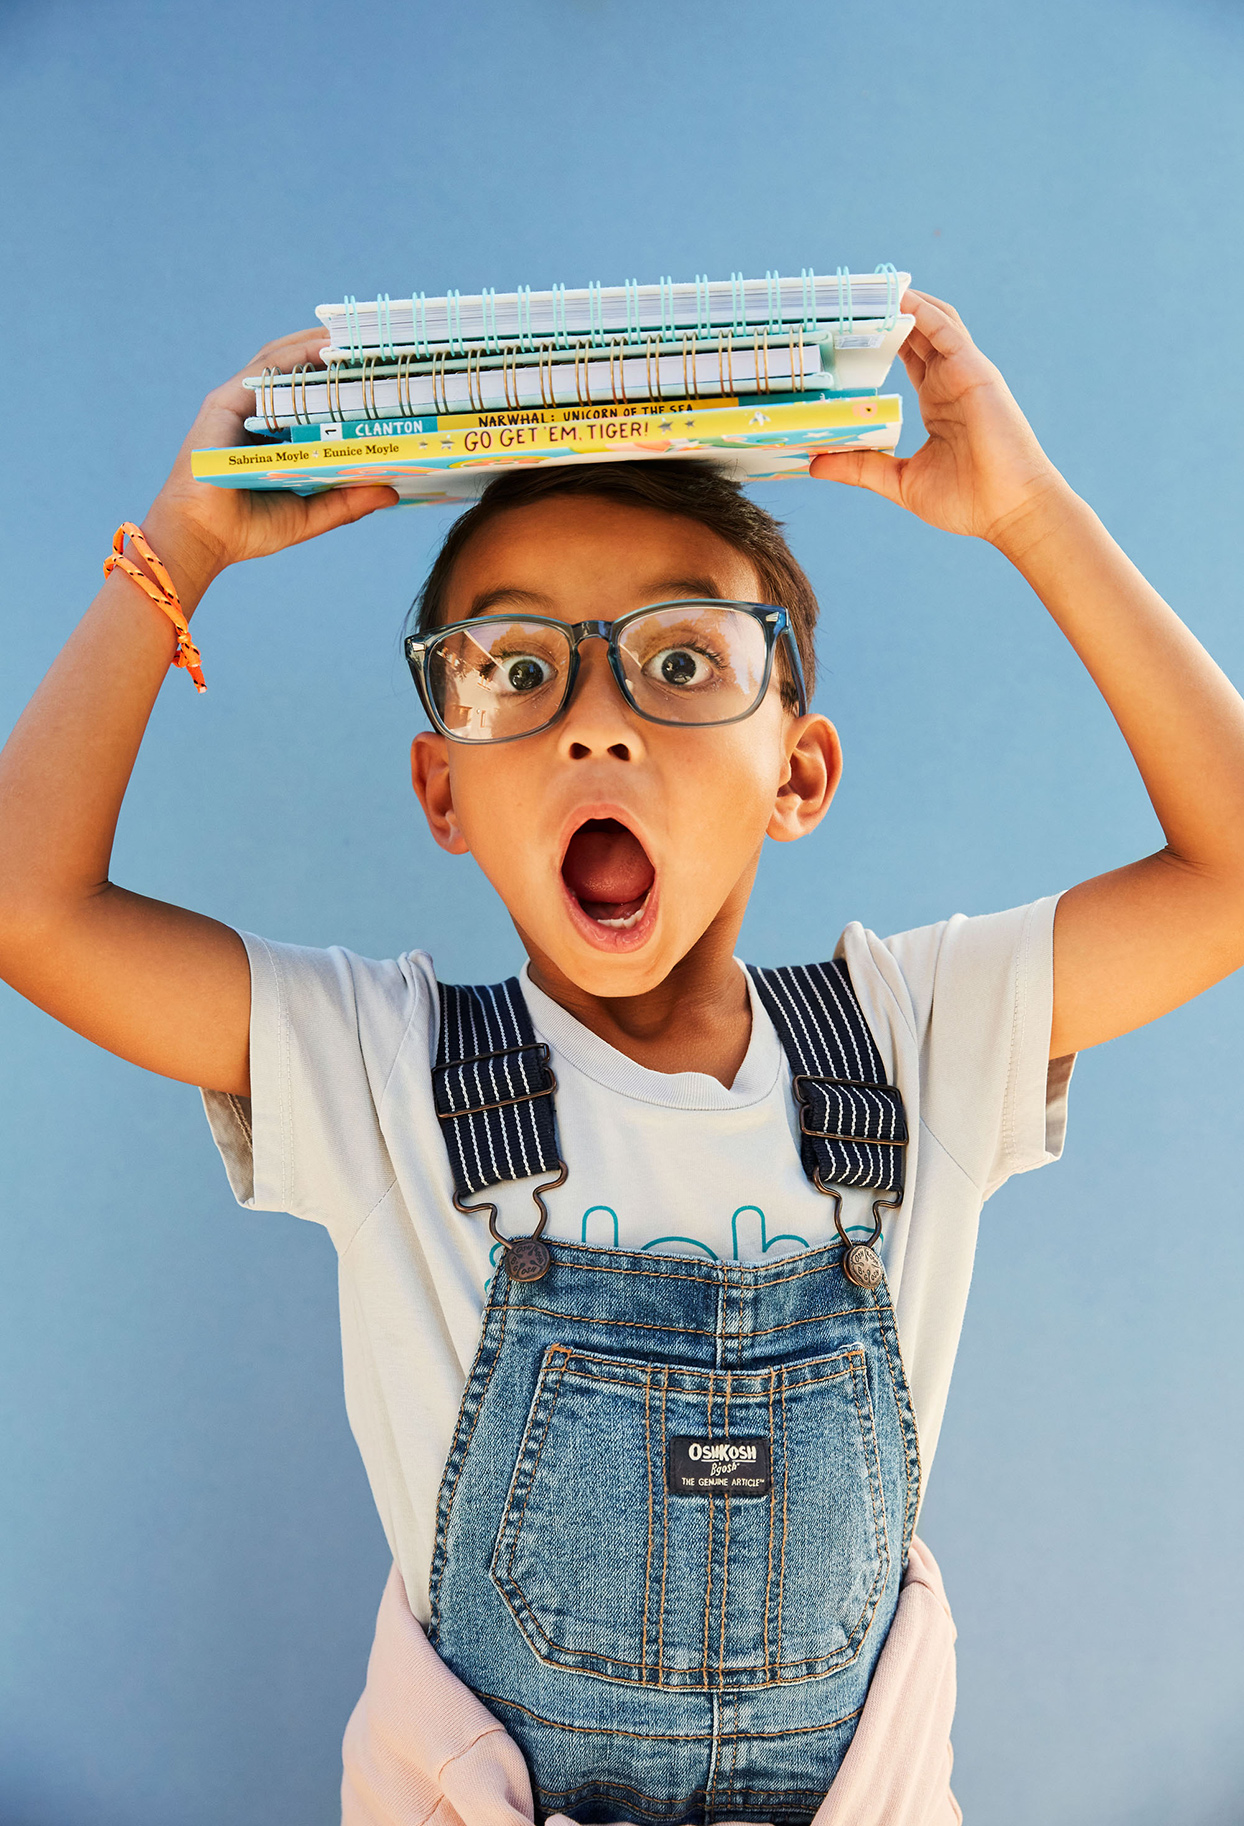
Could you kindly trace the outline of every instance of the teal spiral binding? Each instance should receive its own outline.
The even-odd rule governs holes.
[[[772,334],[781,330],[781,286],[779,273],[775,270],[766,270],[765,278],[766,284],[767,328]]]
[[[850,268],[840,266],[836,268],[838,317],[840,331],[845,327],[847,333],[852,333],[854,329],[853,304]]]
[[[660,333],[662,337],[672,336],[676,327],[672,276],[662,276],[659,281]]]
[[[357,308],[357,301],[355,296],[351,294],[344,299],[347,331],[349,336],[349,359],[353,362],[361,359],[363,348]]]
[[[396,345],[393,337],[389,293],[377,295],[376,305],[378,341],[380,356],[392,359],[396,353]]]
[[[695,278],[696,298],[696,334],[698,339],[706,339],[712,334],[712,315],[708,275],[697,274]]]
[[[639,284],[636,278],[624,282],[626,321],[626,334],[631,343],[639,343],[641,334]]]
[[[451,353],[460,356],[465,352],[461,331],[461,296],[459,290],[447,290],[446,297],[447,334]]]
[[[499,346],[496,322],[496,295],[495,288],[483,288],[481,295],[481,308],[483,335],[486,349],[494,354]]]
[[[592,344],[596,347],[602,347],[606,338],[603,319],[603,289],[600,282],[594,281],[588,283],[589,333]]]
[[[747,329],[746,317],[746,304],[743,272],[732,272],[730,277],[731,287],[732,335],[743,335]]]
[[[427,359],[430,349],[427,331],[426,295],[421,291],[412,295],[412,336],[415,348],[416,358]]]
[[[517,304],[518,334],[520,343],[524,351],[531,351],[534,346],[531,324],[531,286],[519,286],[516,291]]]
[[[896,325],[900,301],[898,289],[897,270],[893,263],[888,262],[878,265],[874,270],[877,275],[885,274],[887,282],[886,313],[884,324],[885,333],[893,330]]]
[[[801,274],[803,325],[805,331],[814,331],[817,321],[816,286],[814,268],[803,268]]]
[[[554,340],[557,347],[564,348],[569,347],[569,337],[566,324],[565,288],[564,284],[554,284],[551,289],[553,312],[553,320]]]

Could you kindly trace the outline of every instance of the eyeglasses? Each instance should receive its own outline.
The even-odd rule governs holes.
[[[582,642],[598,638],[607,641],[609,666],[626,703],[645,720],[669,726],[716,726],[743,720],[756,710],[768,689],[777,645],[781,641],[802,716],[806,710],[806,689],[787,610],[775,605],[714,599],[670,601],[640,608],[611,622],[588,620],[572,624],[540,616],[483,616],[405,640],[405,652],[421,701],[435,727],[452,740],[465,743],[502,743],[546,730],[564,713],[574,691]]]

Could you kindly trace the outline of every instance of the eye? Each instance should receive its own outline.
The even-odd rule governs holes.
[[[497,663],[495,677],[497,686],[503,694],[526,694],[538,689],[554,677],[554,668],[548,661],[531,654],[506,655]]]
[[[678,688],[702,686],[713,678],[713,668],[706,655],[689,646],[679,646],[664,649],[653,655],[645,663],[643,672],[667,686]]]

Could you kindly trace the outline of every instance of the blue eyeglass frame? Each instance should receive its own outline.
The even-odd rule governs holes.
[[[423,707],[434,727],[449,740],[470,746],[498,745],[538,734],[553,726],[566,711],[572,699],[579,669],[579,648],[584,640],[599,638],[606,641],[611,672],[628,707],[645,720],[667,727],[688,728],[718,727],[748,719],[762,704],[772,677],[775,652],[781,642],[796,690],[799,716],[807,713],[807,696],[803,670],[787,610],[779,605],[715,598],[689,598],[650,603],[610,622],[592,619],[573,623],[534,614],[481,616],[446,625],[429,634],[407,637],[403,649]],[[626,628],[639,618],[656,610],[706,606],[744,611],[761,625],[766,643],[764,674],[754,703],[738,716],[695,723],[658,717],[640,707],[631,695],[620,656],[619,640]],[[511,624],[518,620],[558,629],[569,638],[571,654],[562,701],[553,715],[537,727],[514,735],[479,740],[453,733],[437,712],[427,680],[427,665],[436,648],[453,633],[483,626]]]

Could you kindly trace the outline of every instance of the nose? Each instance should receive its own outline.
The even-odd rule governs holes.
[[[638,723],[622,695],[609,665],[607,640],[599,636],[589,636],[580,644],[578,673],[573,696],[559,727],[559,745],[566,758],[579,761],[608,755],[623,762],[640,759],[643,746]]]

